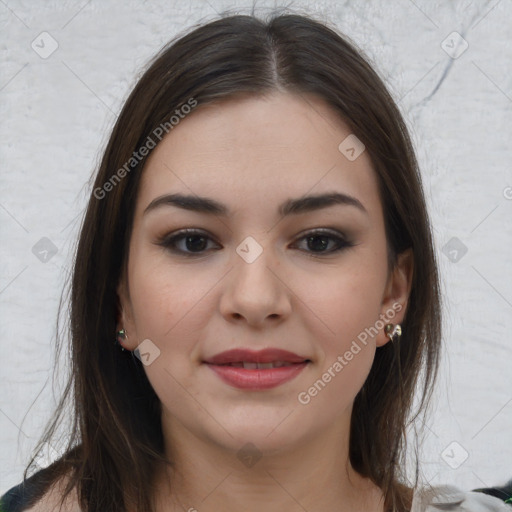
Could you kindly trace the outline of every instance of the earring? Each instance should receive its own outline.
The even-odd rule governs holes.
[[[387,324],[385,327],[385,332],[386,334],[389,338],[392,343],[396,342],[395,341],[395,339],[398,343],[402,334],[402,329],[400,324],[395,325],[393,324]]]
[[[122,329],[117,332],[115,343],[115,344],[119,346],[120,347],[122,352],[126,352],[127,351],[122,344],[122,340],[123,341],[128,338],[127,337],[125,329]]]

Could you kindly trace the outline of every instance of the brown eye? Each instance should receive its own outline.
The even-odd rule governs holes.
[[[352,246],[354,245],[347,241],[344,236],[340,233],[327,230],[315,230],[298,239],[306,241],[306,252],[316,253],[321,256],[325,254],[331,254]]]
[[[201,231],[190,229],[186,229],[165,236],[156,243],[162,246],[174,253],[188,257],[201,256],[210,250],[217,250],[221,247],[215,243],[217,248],[209,248],[209,242],[213,241],[212,237]],[[345,236],[336,231],[326,230],[316,230],[308,233],[297,240],[300,241],[305,241],[305,249],[299,249],[313,256],[321,256],[333,254],[354,245],[354,244],[346,240]],[[296,242],[294,246],[301,245]]]
[[[183,230],[181,231],[164,237],[156,243],[174,252],[186,256],[202,255],[207,250],[208,242],[213,239],[205,233],[195,230]]]

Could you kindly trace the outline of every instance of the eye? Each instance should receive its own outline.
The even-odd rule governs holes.
[[[165,236],[160,239],[156,243],[177,254],[189,257],[199,256],[207,252],[208,242],[213,240],[207,233],[193,229],[185,229]],[[350,242],[340,233],[336,231],[325,229],[311,231],[298,239],[298,242],[305,240],[306,244],[309,249],[301,249],[314,257],[326,255],[338,252],[355,244]],[[326,250],[331,245],[330,250]],[[295,242],[294,245],[300,245]]]
[[[175,253],[187,256],[201,255],[205,250],[207,246],[207,242],[212,240],[210,236],[200,231],[192,229],[185,229],[176,233],[165,236],[156,243],[170,250]],[[181,243],[181,247],[177,246]]]
[[[305,239],[307,247],[312,250],[306,251],[312,253],[311,256],[319,255],[320,256],[326,255],[338,252],[346,248],[354,246],[354,244],[346,240],[346,239],[340,232],[324,229],[311,231],[297,240],[301,241]],[[331,250],[326,250],[329,246],[330,242],[334,242],[334,247],[331,246]]]

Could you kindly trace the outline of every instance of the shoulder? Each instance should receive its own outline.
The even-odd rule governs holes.
[[[46,489],[45,480],[47,468],[39,471],[19,484],[8,490],[4,495],[0,497],[0,512],[82,512],[78,504],[78,497],[75,489],[66,498],[61,509],[61,500],[69,477],[62,477]]]
[[[469,491],[450,485],[432,486],[427,486],[415,489],[413,497],[411,512],[435,512],[443,510],[451,511],[478,512],[482,511],[495,512],[512,512],[512,491],[510,487],[512,481],[502,487],[497,487],[476,489]]]

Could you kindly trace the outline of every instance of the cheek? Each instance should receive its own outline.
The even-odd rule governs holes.
[[[178,272],[168,263],[157,262],[150,265],[134,265],[130,283],[130,289],[138,341],[149,339],[154,344],[156,356],[149,365],[144,365],[144,370],[155,392],[169,409],[190,407],[189,398],[180,383],[189,381],[193,374],[193,368],[190,363],[196,345],[197,335],[196,329],[200,329],[205,317],[201,301],[207,291],[201,286],[186,272]]]
[[[322,417],[327,423],[331,417],[344,414],[351,405],[366,380],[373,363],[376,347],[373,337],[375,333],[372,329],[379,317],[379,302],[375,290],[371,296],[371,289],[360,281],[352,286],[338,281],[338,287],[330,291],[331,300],[325,301],[322,309],[318,303],[318,309],[322,311],[325,322],[329,327],[329,334],[325,335],[326,329],[317,330],[318,366],[308,385],[301,390],[297,397],[298,402],[308,408],[304,411],[312,418],[316,418],[317,423]]]
[[[157,258],[153,257],[134,261],[130,282],[130,287],[135,321],[139,338],[149,338],[159,343],[175,340],[192,314],[197,322],[201,322],[201,301],[207,293],[212,276],[203,280],[190,266],[190,270],[182,267],[178,269],[162,256]]]
[[[326,272],[322,276],[316,275],[303,282],[300,288],[294,287],[300,297],[304,297],[303,304],[303,312],[308,310],[312,313],[304,316],[309,319],[310,324],[309,328],[324,340],[324,347],[327,352],[343,349],[362,332],[374,325],[380,314],[385,277],[385,271],[380,268],[378,273],[370,271],[371,266],[363,262],[358,265],[355,258],[346,265],[333,272]]]
[[[130,290],[138,343],[148,338],[157,348],[158,357],[151,364],[144,367],[147,375],[157,394],[173,397],[178,396],[179,382],[189,382],[195,370],[194,361],[200,357],[200,349],[201,333],[207,332],[210,319],[214,313],[212,301],[207,299],[220,278],[207,266],[201,270],[195,265],[181,265],[179,269],[171,264],[168,257],[152,255],[143,259],[134,259],[130,277]]]
[[[298,401],[303,404],[313,402],[318,414],[333,407],[341,413],[352,402],[366,380],[374,359],[376,347],[374,337],[381,327],[379,319],[386,272],[382,265],[373,267],[377,270],[372,271],[368,260],[361,258],[360,262],[351,260],[349,265],[322,279],[317,276],[303,285],[302,293],[307,298],[306,305],[308,310],[315,314],[304,315],[310,322],[307,328],[315,337],[318,361],[318,369],[310,383],[310,387],[302,390],[305,394]]]

